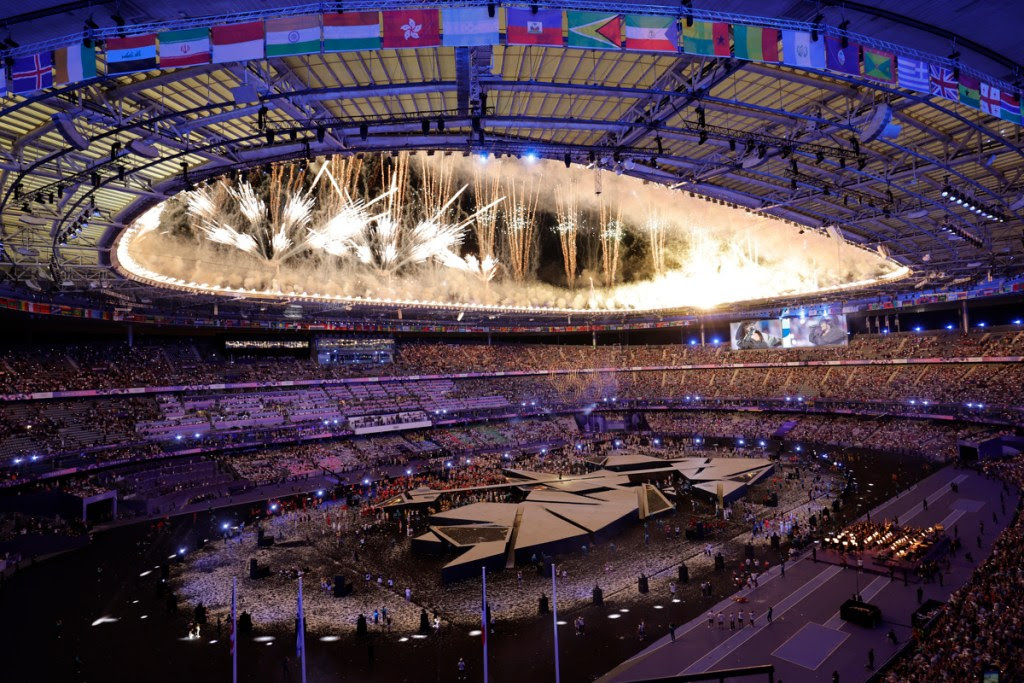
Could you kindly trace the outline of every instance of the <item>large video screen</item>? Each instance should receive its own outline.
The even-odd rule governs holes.
[[[846,345],[848,336],[845,316],[809,316],[801,318],[746,320],[730,324],[731,349],[740,350]]]
[[[784,344],[782,326],[782,321],[775,319],[769,320],[746,320],[730,324],[731,349],[736,350],[763,349],[782,347]]]
[[[835,346],[845,346],[848,342],[848,333],[846,319],[842,314],[835,316],[809,316],[805,318],[794,318],[783,321],[788,323],[788,334],[784,334],[785,346],[790,347]]]

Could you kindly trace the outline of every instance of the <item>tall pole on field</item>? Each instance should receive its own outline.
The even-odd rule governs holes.
[[[230,636],[232,663],[232,683],[237,683],[238,679],[237,656],[237,619],[236,598],[237,578],[233,577],[232,583],[231,606],[231,613]]]
[[[488,638],[489,622],[487,613],[486,574],[486,567],[482,567],[482,595],[481,618],[482,639],[483,651],[483,682],[488,683],[489,679],[488,656]]]
[[[559,647],[558,646],[558,627],[557,604],[557,589],[556,582],[557,572],[556,565],[552,562],[552,606],[553,620],[555,671],[555,683],[560,683]]]

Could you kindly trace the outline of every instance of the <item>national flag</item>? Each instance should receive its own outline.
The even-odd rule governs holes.
[[[1018,93],[1003,90],[1001,93],[1001,103],[1000,118],[1018,124],[1022,124],[1021,99]]]
[[[262,20],[223,26],[214,26],[211,30],[212,54],[212,63],[235,62],[264,59],[264,28]]]
[[[897,74],[899,86],[917,92],[926,93],[930,93],[929,78],[929,68],[926,62],[901,55],[897,56]]]
[[[596,12],[566,11],[566,18],[568,33],[568,39],[567,44],[571,47],[618,49],[622,48],[622,31],[623,21],[621,15]]]
[[[382,44],[379,13],[375,11],[361,12],[323,13],[323,48],[325,52],[381,49]]]
[[[266,54],[267,58],[318,53],[321,51],[321,27],[318,15],[299,15],[273,18],[268,18],[265,23],[266,37]]]
[[[499,43],[499,21],[497,11],[491,16],[486,7],[468,7],[464,8],[442,8],[443,46],[465,46],[494,45]]]
[[[941,66],[931,65],[929,73],[930,93],[954,101],[958,101],[959,97],[957,80],[954,79],[952,70]]]
[[[36,54],[16,57],[11,68],[12,94],[26,94],[36,92],[53,86],[52,57],[52,52],[42,52]]]
[[[211,54],[209,28],[204,27],[165,32],[158,34],[159,44],[159,67],[164,68],[185,67],[210,63]]]
[[[825,36],[826,68],[833,71],[856,75],[860,75],[859,44],[849,42],[843,48],[842,38],[831,36]]]
[[[960,103],[971,107],[980,109],[980,79],[968,75],[961,72],[958,81],[958,99]]]
[[[625,41],[627,49],[634,50],[677,52],[679,44],[679,34],[677,18],[669,17],[638,15],[625,15]]]
[[[54,66],[55,72],[54,81],[55,85],[62,85],[79,82],[97,77],[97,60],[95,47],[87,47],[82,43],[76,43],[54,51]]]
[[[863,46],[863,75],[868,79],[886,83],[896,83],[895,55],[889,52]]]
[[[714,22],[692,21],[692,25],[687,25],[684,21],[682,48],[684,52],[699,55],[727,57],[731,56],[729,30],[729,24],[720,22]]]
[[[1001,117],[1002,104],[1001,91],[999,87],[982,82],[980,85],[980,110],[997,118]]]
[[[825,51],[824,44],[820,39],[814,40],[809,32],[782,30],[783,52],[783,63],[792,66],[820,69],[825,67]]]
[[[507,44],[563,46],[562,25],[562,12],[558,10],[540,10],[534,13],[529,9],[511,7],[506,10],[507,22],[507,29],[506,40]]]
[[[157,66],[156,33],[122,38],[107,38],[106,43],[107,75],[121,74],[155,69]]]
[[[435,47],[441,45],[439,14],[438,9],[420,9],[416,10],[399,10],[383,12],[383,48],[402,48]]]
[[[780,62],[779,41],[779,33],[777,29],[757,27],[734,24],[733,29],[735,58],[752,61],[767,62]]]

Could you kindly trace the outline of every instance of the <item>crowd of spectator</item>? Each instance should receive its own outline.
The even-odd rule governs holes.
[[[455,372],[544,371],[589,368],[620,368],[674,366],[698,364],[772,363],[850,359],[885,360],[908,358],[953,358],[977,356],[1024,355],[1024,332],[1007,333],[855,335],[847,346],[732,352],[726,344],[690,345],[683,344],[618,346],[420,343],[400,343],[394,364],[319,364],[307,357],[285,356],[243,361],[212,349],[212,343],[186,339],[148,340],[132,346],[115,342],[44,347],[9,347],[0,354],[0,393],[127,388],[131,387],[197,385],[228,382],[265,382],[304,379],[337,379],[357,376],[447,374]],[[850,383],[862,384],[862,377]]]
[[[1024,603],[1019,598],[1024,592],[1024,522],[1018,505],[1012,522],[995,541],[991,554],[976,570],[968,583],[952,595],[934,627],[926,634],[916,634],[915,642],[908,655],[887,674],[885,680],[891,683],[910,681],[958,682],[983,680],[985,671],[998,671],[998,680],[1013,681],[1024,680],[1024,635]],[[1005,499],[1011,487],[1018,490],[1024,485],[1024,455],[1012,459],[985,463],[984,468],[988,474],[1004,480],[1004,491],[1001,495],[1005,515]]]

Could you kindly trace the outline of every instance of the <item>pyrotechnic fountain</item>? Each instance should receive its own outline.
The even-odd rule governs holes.
[[[395,156],[345,157],[272,166],[269,172],[253,172],[237,181],[215,180],[149,210],[119,239],[115,252],[118,267],[132,277],[167,286],[228,294],[383,303],[402,306],[433,305],[502,310],[596,311],[661,309],[860,286],[907,273],[879,254],[846,243],[839,232],[808,231],[795,241],[797,228],[764,216],[747,214],[624,176],[607,176],[599,196],[590,190],[593,170],[542,161],[529,165],[513,160],[401,153]],[[564,281],[551,267],[560,260]],[[582,246],[582,270],[576,256]]]

